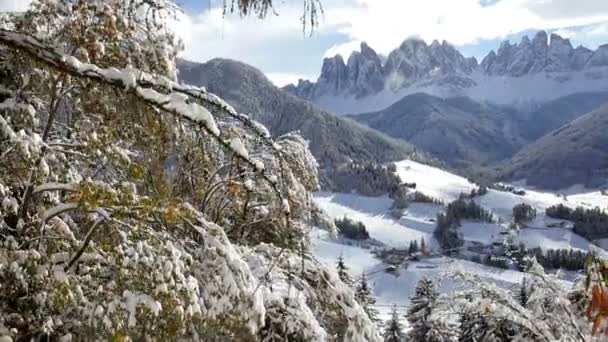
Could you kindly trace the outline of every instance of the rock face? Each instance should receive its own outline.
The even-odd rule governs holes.
[[[548,35],[545,31],[540,31],[531,39],[525,35],[517,45],[504,40],[496,51],[491,51],[479,64],[475,58],[466,58],[458,50],[448,43],[435,41],[428,45],[423,40],[411,38],[406,40],[397,48],[389,53],[385,60],[366,44],[362,42],[360,51],[353,52],[346,64],[340,55],[325,59],[318,82],[301,81],[296,85],[288,85],[284,89],[291,93],[324,106],[327,109],[343,112],[341,109],[328,107],[324,103],[342,103],[340,99],[352,99],[359,102],[372,97],[383,97],[385,103],[378,107],[385,108],[403,95],[422,91],[445,97],[454,96],[470,96],[478,100],[492,101],[492,98],[481,98],[475,95],[483,92],[483,88],[497,88],[491,80],[506,77],[523,79],[542,78],[550,79],[561,84],[572,79],[574,74],[580,73],[584,78],[571,82],[572,92],[568,91],[569,87],[555,96],[563,96],[576,92],[601,90],[590,84],[587,90],[579,84],[586,79],[608,78],[608,44],[601,46],[594,51],[581,46],[574,48],[569,40],[555,34]],[[386,96],[387,93],[402,95],[397,98]],[[515,85],[515,92],[519,88],[526,92],[522,87]],[[546,73],[547,77],[537,77]],[[328,98],[340,101],[327,101]],[[517,80],[511,80],[514,85]]]
[[[573,48],[569,40],[552,33],[549,39],[544,31],[540,31],[531,42],[527,36],[523,37],[520,43],[513,45],[506,41],[502,43],[497,52],[491,51],[479,66],[484,74],[492,76],[505,76],[519,77],[529,74],[533,74],[541,72],[561,72],[578,71],[595,67],[608,66],[608,59],[606,59],[601,47],[595,52],[583,47]]]
[[[356,98],[361,98],[375,94],[383,90],[387,87],[394,90],[401,89],[419,81],[430,83],[442,83],[471,84],[471,80],[467,78],[477,67],[477,60],[473,58],[465,58],[460,52],[447,42],[440,43],[435,40],[430,46],[420,39],[408,39],[402,43],[400,47],[391,52],[384,63],[382,58],[370,47],[366,43],[362,43],[359,51],[353,52],[346,63],[340,55],[324,59],[321,74],[316,83],[302,80],[296,85],[288,85],[283,89],[306,99],[314,99],[323,96],[352,96]]]

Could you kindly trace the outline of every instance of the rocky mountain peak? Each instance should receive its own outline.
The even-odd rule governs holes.
[[[483,60],[480,66],[483,73],[493,76],[506,76],[519,77],[529,74],[533,74],[541,72],[564,72],[581,70],[588,67],[603,66],[608,64],[601,56],[601,52],[594,52],[588,49],[581,47],[574,49],[569,39],[564,38],[553,32],[549,37],[546,31],[538,31],[531,41],[527,36],[522,37],[521,42],[514,45],[507,41],[502,42],[497,52],[491,51]]]
[[[352,53],[346,63],[340,55],[324,60],[321,75],[316,83],[303,82],[295,86],[285,87],[288,91],[308,99],[315,100],[323,96],[360,99],[387,90],[397,93],[409,88],[413,89],[430,88],[440,94],[459,94],[464,90],[475,86],[479,80],[474,70],[488,76],[498,76],[521,77],[543,73],[549,73],[549,79],[568,80],[571,72],[584,71],[587,78],[600,79],[605,78],[605,72],[595,68],[608,66],[608,45],[601,46],[595,51],[582,47],[573,48],[570,40],[555,33],[540,31],[531,36],[523,36],[517,44],[507,40],[501,43],[497,49],[490,51],[480,64],[475,58],[466,58],[452,45],[445,41],[434,40],[429,44],[417,37],[412,37],[405,40],[385,57],[378,55],[367,43],[361,43],[360,50]]]

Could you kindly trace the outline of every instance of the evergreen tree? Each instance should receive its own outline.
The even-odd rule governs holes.
[[[428,255],[429,253],[427,249],[426,244],[424,238],[422,238],[420,245],[420,250],[423,255]]]
[[[336,267],[339,278],[346,284],[350,286],[352,286],[353,282],[352,279],[348,273],[349,268],[347,267],[345,263],[342,255],[340,255],[337,262]]]
[[[403,332],[403,328],[401,323],[399,319],[399,316],[396,305],[393,305],[391,312],[391,318],[385,322],[385,329],[383,334],[384,342],[401,342],[405,341],[405,336]]]
[[[517,295],[517,299],[519,303],[522,307],[527,307],[530,295],[530,288],[528,287],[526,278],[524,277],[521,284]]]
[[[490,341],[495,342],[508,341],[512,341],[515,334],[512,324],[503,319],[498,319],[476,310],[468,310],[461,313],[459,321],[460,325],[460,330],[458,342],[467,342]]]
[[[418,283],[415,291],[415,295],[411,298],[411,304],[407,314],[407,319],[410,325],[411,329],[408,333],[408,339],[414,341],[427,341],[427,335],[431,329],[431,325],[429,319],[436,301],[438,294],[432,281],[426,278],[422,278]]]
[[[409,252],[410,254],[414,254],[418,252],[419,250],[418,241],[414,240],[412,240],[411,242],[410,240]]]
[[[372,306],[377,302],[373,295],[366,276],[365,273],[362,273],[361,278],[357,285],[355,293],[355,297],[360,304],[373,322],[377,324],[381,324],[381,320],[379,318],[379,312]]]

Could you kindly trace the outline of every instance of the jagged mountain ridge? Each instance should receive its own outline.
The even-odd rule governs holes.
[[[408,38],[397,48],[390,53],[384,64],[377,53],[366,44],[361,43],[361,52],[354,52],[346,64],[340,55],[324,59],[322,70],[317,82],[300,80],[297,85],[288,85],[284,89],[300,97],[313,101],[325,109],[339,113],[348,113],[376,111],[387,107],[404,96],[418,92],[424,92],[443,97],[468,96],[478,100],[485,100],[496,103],[521,106],[538,101],[545,101],[578,92],[608,90],[608,44],[602,45],[594,51],[581,46],[574,48],[569,40],[555,34],[548,36],[546,32],[540,31],[531,39],[525,35],[519,44],[512,44],[508,41],[503,42],[496,52],[492,51],[479,63],[473,58],[467,58],[449,43],[435,41],[429,45],[420,39]],[[538,89],[547,89],[543,93]]]

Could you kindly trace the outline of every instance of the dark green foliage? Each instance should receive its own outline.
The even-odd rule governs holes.
[[[437,199],[418,191],[415,191],[412,196],[411,199],[412,202],[424,203],[428,203],[440,205],[443,205],[443,202]]]
[[[463,198],[460,198],[447,205],[446,214],[441,213],[437,215],[436,224],[434,235],[444,250],[451,250],[460,247],[464,243],[460,237],[458,230],[462,219],[478,220],[491,223],[495,221],[491,213],[473,201],[468,201]]]
[[[516,298],[521,306],[526,308],[531,294],[532,289],[528,286],[528,284],[526,278],[524,277],[520,286],[518,293],[516,294]]]
[[[527,222],[532,220],[536,217],[537,213],[535,209],[531,206],[525,203],[521,203],[513,207],[512,212],[514,222],[520,223]]]
[[[543,251],[540,247],[532,249],[528,250],[528,255],[536,257],[536,258],[540,265],[547,269],[563,269],[573,271],[584,270],[584,261],[588,253],[569,249],[551,249]]]
[[[490,186],[490,187],[495,190],[505,192],[509,192],[514,194],[516,195],[523,196],[527,193],[524,190],[515,188],[511,185],[500,183],[495,183]]]
[[[555,205],[547,208],[546,211],[546,215],[553,218],[557,219],[570,220],[572,216],[573,211],[574,210],[570,208],[560,203],[560,204]]]
[[[423,255],[427,255],[429,252],[426,245],[424,238],[421,239],[420,247],[420,251]]]
[[[438,294],[432,281],[426,278],[422,278],[418,283],[415,291],[415,295],[411,298],[411,303],[406,316],[411,328],[407,335],[409,341],[427,341],[427,335],[431,329],[430,318],[432,311],[435,306]]]
[[[368,281],[367,277],[364,272],[357,284],[355,292],[355,297],[359,303],[363,308],[372,322],[376,323],[378,325],[382,323],[379,317],[379,313],[374,307],[376,300],[373,295],[370,287]]]
[[[465,199],[463,198],[473,199],[476,197],[485,195],[488,191],[488,188],[485,186],[479,186],[478,188],[474,189],[471,190],[469,194],[463,193],[461,193],[459,197]]]
[[[483,259],[483,264],[493,267],[504,269],[509,269],[509,264],[507,259],[503,257],[491,256],[485,256]]]
[[[434,232],[434,236],[438,241],[442,248],[446,251],[452,250],[461,247],[464,243],[459,233],[458,229],[460,226],[460,220],[456,218],[453,219],[448,217],[446,214],[441,213],[437,215],[436,224],[436,228]]]
[[[474,342],[481,341],[484,335],[484,332],[488,330],[488,325],[486,319],[479,312],[475,311],[465,311],[460,314],[459,320],[461,332],[458,342]]]
[[[410,240],[409,250],[409,254],[411,255],[419,252],[420,251],[419,247],[418,242],[417,240],[412,240],[411,242]]]
[[[582,207],[577,207],[575,210],[561,204],[559,204],[546,209],[546,215],[558,219],[569,220],[574,223],[574,232],[590,240],[593,240],[608,237],[608,213],[605,211],[597,207],[593,209],[586,209]]]
[[[462,219],[476,220],[491,223],[495,222],[494,221],[493,215],[488,211],[473,201],[468,201],[463,199],[459,199],[449,204],[446,211],[446,217],[452,222],[460,221]]]
[[[355,240],[365,240],[370,238],[369,234],[366,228],[362,222],[356,222],[352,220],[345,216],[344,218],[335,220],[336,227],[338,228],[338,233],[347,238]]]
[[[479,342],[483,341],[502,342],[512,341],[513,337],[516,333],[515,327],[508,321],[494,318],[477,311],[470,310],[461,313],[460,320],[460,335],[458,341],[461,342]]]
[[[393,306],[391,312],[391,317],[385,324],[385,329],[383,334],[384,342],[405,342],[405,335],[403,332],[403,327],[400,321],[399,315],[396,306]]]
[[[329,175],[334,184],[333,191],[349,193],[354,191],[362,195],[371,196],[376,196],[384,194],[398,194],[404,186],[401,185],[401,180],[396,174],[396,169],[393,163],[388,166],[372,162],[358,163],[350,162],[334,168]]]
[[[342,256],[343,255],[340,255],[337,262],[336,267],[339,278],[346,284],[350,286],[352,286],[353,281],[352,280],[352,279],[348,273],[348,269],[349,269],[346,265]]]

